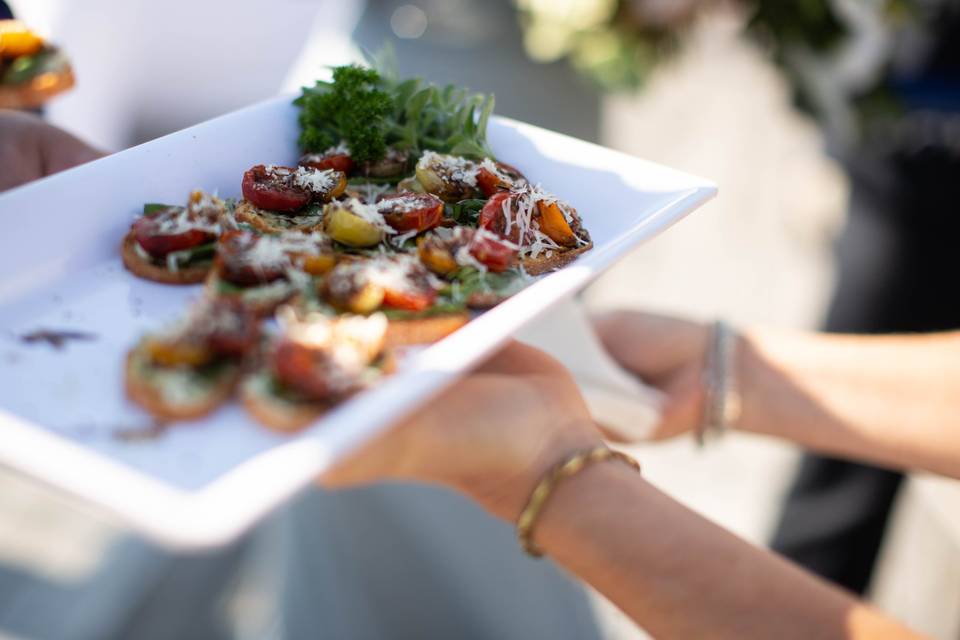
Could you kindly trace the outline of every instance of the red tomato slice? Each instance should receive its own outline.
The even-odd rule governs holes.
[[[281,174],[285,171],[292,174],[297,168],[279,167],[269,169],[263,165],[256,165],[243,174],[242,191],[243,197],[257,207],[263,209],[282,212],[290,212],[298,210],[307,205],[312,199],[311,191],[291,185]]]
[[[473,257],[493,272],[502,272],[513,266],[518,252],[516,248],[494,238],[486,237],[475,237],[470,246],[470,252]]]
[[[228,282],[241,286],[252,286],[269,283],[286,276],[286,265],[281,262],[274,264],[260,264],[252,263],[246,259],[250,252],[261,238],[250,232],[237,230],[224,232],[220,238],[215,264],[216,270],[219,276]]]
[[[522,174],[516,169],[510,165],[499,162],[495,162],[499,175],[482,166],[477,172],[477,184],[484,197],[489,198],[501,190],[508,189],[519,181],[525,180]]]
[[[436,292],[431,289],[405,290],[394,290],[386,289],[384,297],[383,306],[394,309],[412,311],[423,311],[432,305],[436,298]]]
[[[242,356],[256,346],[260,338],[260,328],[259,323],[254,314],[238,300],[227,298],[214,299],[210,312],[208,344],[210,349],[216,353],[227,356],[236,357]]]
[[[489,198],[487,202],[482,209],[478,221],[479,227],[487,230],[503,237],[504,235],[505,221],[503,213],[503,205],[511,196],[510,192],[506,191],[500,191]]]
[[[145,216],[135,221],[132,226],[134,237],[143,249],[152,256],[159,258],[163,258],[170,253],[194,247],[209,242],[214,238],[213,234],[199,229],[190,229],[180,233],[161,233],[161,224],[164,213],[153,216]]]
[[[332,397],[335,393],[333,379],[329,373],[329,365],[323,353],[312,349],[302,344],[283,338],[272,353],[273,372],[281,383],[310,397],[318,400]]]
[[[377,204],[378,209],[388,224],[399,232],[422,231],[435,227],[442,221],[444,208],[443,201],[432,194],[403,193],[382,199]]]
[[[477,172],[476,179],[477,185],[484,196],[488,198],[495,194],[499,189],[501,182],[500,178],[492,172],[485,168],[481,167]]]
[[[326,170],[330,169],[349,174],[354,167],[355,164],[352,158],[346,153],[332,153],[323,155],[315,154],[309,154],[303,157],[300,161],[300,165],[322,170]]]

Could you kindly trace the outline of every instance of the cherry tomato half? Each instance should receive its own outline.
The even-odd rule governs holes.
[[[504,203],[508,201],[511,195],[508,191],[501,191],[490,197],[482,209],[478,221],[479,227],[487,230],[503,237],[506,222],[503,213],[503,209]],[[511,230],[514,235],[518,235],[519,231],[515,228]],[[508,238],[513,241],[515,238]]]
[[[314,399],[321,400],[334,397],[340,390],[335,383],[336,376],[331,374],[332,364],[327,353],[288,339],[282,339],[277,345],[272,354],[273,372],[281,383]]]
[[[516,169],[510,165],[500,162],[496,163],[497,172],[496,173],[484,167],[478,168],[476,180],[478,187],[483,195],[488,198],[492,196],[500,190],[508,189],[518,182],[525,180],[524,176]]]
[[[423,311],[432,305],[436,298],[436,292],[432,289],[420,289],[398,290],[385,289],[384,293],[383,306],[394,309],[412,311]]]
[[[481,167],[477,172],[476,179],[477,185],[484,196],[488,198],[496,193],[500,189],[501,181],[497,175],[485,168]]]
[[[350,155],[345,153],[330,153],[326,154],[309,154],[305,156],[300,160],[300,165],[320,170],[326,170],[330,169],[349,174],[356,165]]]
[[[263,165],[256,165],[243,174],[242,186],[242,193],[244,198],[258,208],[274,211],[285,212],[290,212],[298,210],[307,205],[312,199],[312,193],[308,190],[292,185],[288,177],[295,172],[297,168],[279,167],[268,168]]]
[[[259,264],[251,262],[248,257],[253,248],[260,240],[260,236],[246,231],[227,231],[221,235],[215,264],[216,271],[220,277],[228,282],[242,286],[252,286],[272,282],[285,276],[287,265],[284,261],[279,261],[273,264]]]
[[[233,357],[241,357],[256,346],[260,337],[260,325],[255,315],[241,301],[228,298],[218,298],[211,303],[209,326],[211,327],[207,340],[209,348],[214,352],[221,355]]]
[[[387,223],[400,233],[411,231],[423,231],[437,226],[443,218],[444,205],[440,199],[430,194],[402,193],[397,195],[386,197],[377,203],[378,210],[383,216]]]
[[[492,272],[502,272],[513,266],[518,253],[517,249],[495,238],[484,236],[474,238],[470,246],[470,253],[476,260],[483,264]]]
[[[165,218],[180,215],[179,210],[169,209],[154,215],[142,217],[133,223],[132,228],[135,238],[142,248],[153,257],[163,258],[170,253],[191,248],[211,241],[215,236],[209,232],[199,229],[189,229],[176,233],[164,233],[162,227]]]

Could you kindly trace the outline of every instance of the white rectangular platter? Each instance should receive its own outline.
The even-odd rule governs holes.
[[[297,113],[287,97],[248,108],[0,195],[0,377],[0,462],[104,507],[141,532],[168,547],[195,548],[226,543],[309,482],[333,462],[412,411],[498,347],[517,330],[579,290],[626,253],[670,226],[717,192],[708,181],[562,135],[498,117],[490,123],[489,138],[497,155],[578,208],[596,247],[567,268],[543,278],[441,342],[421,352],[387,382],[348,401],[297,436],[278,436],[256,425],[234,404],[202,421],[174,426],[156,438],[131,441],[117,432],[149,424],[148,418],[123,397],[123,354],[141,335],[181,315],[200,287],[174,287],[137,280],[123,269],[118,252],[119,242],[144,202],[183,202],[191,189],[217,190],[222,197],[238,196],[241,173],[256,163],[296,164]],[[36,330],[71,330],[93,334],[90,340],[69,342],[61,349],[21,340]]]

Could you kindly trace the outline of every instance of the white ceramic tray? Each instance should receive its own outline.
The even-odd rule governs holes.
[[[123,270],[117,249],[121,239],[143,202],[182,202],[193,187],[218,191],[221,196],[238,196],[241,172],[258,163],[292,164],[296,161],[297,113],[287,97],[257,105],[0,195],[0,378],[0,462],[112,511],[138,530],[168,547],[193,548],[225,543],[305,485],[332,462],[422,404],[529,322],[583,287],[630,250],[659,233],[714,195],[716,188],[707,181],[572,138],[502,118],[492,120],[488,136],[497,155],[578,208],[595,241],[595,249],[566,268],[544,278],[443,341],[423,351],[389,381],[348,401],[296,437],[279,437],[256,425],[234,404],[203,421],[175,426],[156,438],[130,441],[117,433],[150,424],[146,416],[124,398],[122,380],[123,355],[142,333],[181,315],[200,287],[173,287],[138,280]],[[58,349],[43,343],[25,343],[21,337],[39,330],[72,330],[90,334],[93,339],[73,341]]]

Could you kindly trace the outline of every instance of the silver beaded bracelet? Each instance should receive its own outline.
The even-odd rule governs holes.
[[[720,319],[712,324],[709,341],[705,357],[705,363],[702,380],[705,392],[704,410],[701,423],[696,432],[697,443],[701,446],[708,440],[717,438],[734,425],[740,417],[741,409],[741,398],[737,378],[736,356],[738,336],[736,331],[728,324]]]

